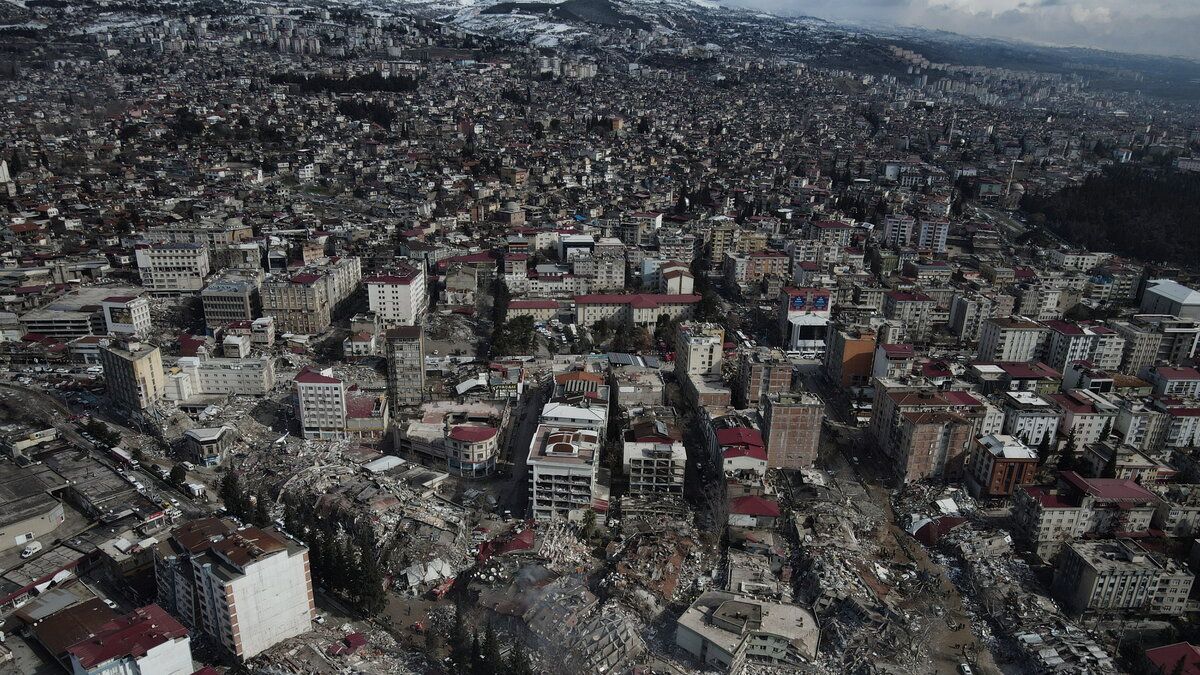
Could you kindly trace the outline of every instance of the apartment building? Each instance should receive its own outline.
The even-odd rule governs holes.
[[[104,298],[101,304],[108,334],[147,337],[151,329],[151,318],[148,299],[141,295],[115,295]]]
[[[824,367],[830,379],[842,389],[868,386],[872,375],[874,354],[876,346],[876,333],[871,329],[852,327],[841,327],[830,325],[827,338],[827,346],[824,359]]]
[[[931,251],[934,255],[945,255],[947,248],[947,241],[950,229],[950,222],[943,220],[931,220],[921,219],[919,227],[917,245],[919,249]]]
[[[1056,441],[1060,422],[1060,413],[1050,400],[1035,392],[1027,391],[1009,391],[1001,397],[1004,413],[1003,430],[1005,434],[1019,438],[1029,445],[1038,446],[1045,442],[1050,443],[1052,448]]]
[[[744,406],[755,406],[764,396],[791,391],[795,367],[782,350],[758,347],[756,348],[743,348],[738,355],[738,369],[735,389]]]
[[[1051,587],[1053,596],[1071,613],[1077,615],[1092,615],[1137,610],[1153,615],[1181,615],[1185,610],[1195,576],[1165,555],[1153,553],[1129,537],[1108,541],[1083,541],[1066,544],[1060,557]]]
[[[659,495],[682,495],[687,457],[682,441],[682,433],[672,421],[655,417],[649,417],[632,421],[623,437],[622,452],[623,473],[627,481],[629,495],[636,497]]]
[[[995,317],[983,321],[980,330],[977,358],[983,361],[1017,362],[1039,361],[1050,331],[1041,324],[1022,317]]]
[[[419,405],[425,398],[425,361],[423,329],[419,326],[402,326],[386,331],[385,344],[390,402],[393,409],[404,406]]]
[[[190,521],[174,530],[154,548],[158,603],[194,632],[200,632],[241,662],[250,659],[282,641],[311,631],[316,612],[307,549],[291,539],[269,530],[252,527],[237,529],[216,517]]]
[[[1094,367],[1109,370],[1116,370],[1121,364],[1124,347],[1124,340],[1114,329],[1096,324],[1080,323],[1055,320],[1045,324],[1050,331],[1044,360],[1049,366],[1062,371],[1070,364],[1081,360],[1090,362]]]
[[[763,410],[763,433],[767,455],[767,465],[772,468],[797,469],[813,468],[818,457],[822,425],[825,414],[824,401],[814,393],[806,392],[767,393],[760,399]]]
[[[529,501],[531,516],[538,520],[549,520],[568,517],[572,512],[581,512],[588,509],[607,511],[607,495],[602,493],[597,482],[600,447],[600,433],[591,429],[564,427],[551,424],[539,424],[533,436],[527,462],[529,473]]]
[[[262,355],[257,358],[234,358],[212,357],[202,353],[195,357],[180,357],[176,370],[168,375],[166,398],[178,401],[186,401],[196,396],[215,395],[264,396],[275,386],[274,359],[268,355]]]
[[[259,284],[256,280],[234,277],[226,277],[215,280],[202,290],[201,297],[206,326],[211,330],[240,321],[253,321],[261,311],[262,304]]]
[[[932,317],[936,304],[930,296],[920,292],[892,291],[884,293],[883,313],[889,319],[899,322],[903,327],[903,340],[907,342],[923,342],[931,336],[933,326]]]
[[[142,285],[155,295],[167,296],[198,293],[203,289],[205,277],[210,273],[210,263],[208,249],[201,245],[188,243],[158,243],[160,244],[140,245],[135,249],[135,258]]]
[[[1000,434],[988,434],[974,441],[967,468],[968,488],[976,498],[999,498],[1011,496],[1018,485],[1032,483],[1036,475],[1038,460],[1036,452],[1016,437]]]
[[[721,372],[724,352],[724,331],[720,324],[683,322],[678,325],[675,349],[676,353],[675,368],[679,374],[696,374],[701,375]]]
[[[360,258],[355,257],[329,259],[322,264],[312,265],[289,277],[273,277],[264,282],[261,290],[263,315],[275,317],[277,331],[304,334],[319,334],[328,329],[335,309],[353,294],[362,278]]]
[[[962,391],[938,391],[933,389],[894,385],[877,379],[869,431],[877,446],[893,463],[893,471],[905,482],[927,478],[940,477],[953,478],[961,475],[972,443],[983,421],[985,406],[970,394]]]
[[[1065,435],[1073,434],[1078,447],[1099,441],[1106,429],[1112,429],[1116,422],[1118,406],[1103,395],[1086,389],[1069,389],[1061,393],[1052,394],[1045,396],[1056,409],[1059,417],[1059,433]]]
[[[749,666],[758,665],[768,668],[800,669],[816,655],[820,637],[820,629],[813,614],[799,605],[775,602],[757,597],[722,591],[708,591],[699,597],[677,620],[675,644],[703,665],[703,669],[734,675],[747,672]]]
[[[73,675],[191,675],[194,671],[189,634],[185,627],[158,605],[151,604],[89,630],[85,639],[67,648],[66,652]]]
[[[327,287],[322,275],[305,272],[281,279],[268,279],[262,286],[261,294],[263,315],[273,317],[278,330],[286,333],[319,334],[327,330],[331,323],[332,309]]]
[[[1072,471],[1060,472],[1056,485],[1018,485],[1013,496],[1012,520],[1015,537],[1045,561],[1056,560],[1063,545],[1090,534],[1109,535],[1120,532],[1129,533],[1144,532],[1150,528],[1158,500],[1156,496],[1132,480],[1120,479],[1085,478]]]
[[[155,405],[165,397],[165,377],[159,348],[134,338],[123,341],[115,341],[100,347],[99,362],[104,369],[107,396],[112,403],[134,410],[144,410]]]
[[[596,321],[605,320],[620,324],[644,327],[652,329],[656,324],[659,316],[664,314],[673,319],[686,319],[690,317],[695,306],[701,299],[699,295],[657,294],[593,294],[575,296],[576,312],[576,324],[590,328]]]
[[[369,310],[376,314],[385,327],[419,325],[428,308],[428,292],[426,284],[426,275],[423,268],[405,264],[390,273],[371,276],[362,280],[367,290]]]
[[[1195,357],[1200,347],[1200,321],[1167,315],[1139,314],[1130,321],[1112,321],[1112,327],[1125,341],[1119,372],[1138,376],[1149,367],[1162,363],[1183,363]]]
[[[321,371],[306,369],[301,371],[295,378],[296,398],[296,412],[304,438],[309,439],[339,439],[345,435],[347,413],[346,404],[346,388],[342,380],[334,377],[332,367]]]

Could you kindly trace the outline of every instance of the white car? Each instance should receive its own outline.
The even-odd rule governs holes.
[[[26,559],[41,551],[43,547],[41,543],[36,541],[32,541],[23,549],[20,555],[21,559]]]

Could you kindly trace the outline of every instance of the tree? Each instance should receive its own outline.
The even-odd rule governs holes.
[[[658,316],[656,323],[653,337],[656,343],[662,343],[669,346],[671,344],[675,328],[675,323],[668,314],[663,313]]]
[[[175,485],[182,485],[186,479],[187,471],[181,464],[176,464],[171,468],[169,475],[169,482]]]
[[[640,352],[648,351],[652,346],[652,342],[650,333],[645,327],[639,326],[634,328],[630,334],[629,341],[629,345],[632,350]]]
[[[496,635],[493,623],[489,620],[486,626],[481,649],[481,658],[482,668],[478,675],[498,675],[503,672],[503,659],[499,642]]]
[[[1075,469],[1076,459],[1076,455],[1075,440],[1073,436],[1069,434],[1067,442],[1060,455],[1058,466],[1058,470],[1063,471],[1071,471]]]
[[[450,637],[451,659],[459,672],[468,672],[471,662],[471,657],[469,637],[465,625],[465,620],[463,607],[461,603],[456,606],[455,618]]]
[[[384,585],[385,579],[373,550],[365,549],[360,550],[359,559],[359,572],[357,576],[360,583],[358,591],[359,601],[359,609],[368,616],[374,616],[380,613],[387,605],[387,594]]]
[[[590,539],[595,531],[596,521],[596,514],[594,510],[590,508],[584,512],[581,524],[582,533],[585,539]]]
[[[1037,462],[1039,467],[1043,465],[1049,458],[1051,451],[1051,444],[1049,431],[1043,435],[1041,443],[1038,444],[1037,453]]]
[[[241,518],[246,517],[247,506],[246,499],[238,475],[235,471],[229,471],[222,479],[219,489],[219,495],[227,511],[236,517]]]
[[[269,494],[264,490],[257,493],[255,507],[252,522],[259,527],[266,527],[270,525],[271,519],[269,506],[270,502]]]
[[[1117,449],[1114,447],[1110,449],[1111,453],[1106,462],[1100,477],[1105,478],[1115,478],[1117,473],[1118,465],[1118,454]]]
[[[533,667],[528,655],[525,651],[523,643],[519,640],[513,644],[509,654],[506,669],[507,675],[533,675]]]

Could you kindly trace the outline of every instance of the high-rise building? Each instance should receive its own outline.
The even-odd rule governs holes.
[[[985,320],[981,325],[977,355],[978,359],[984,361],[1013,362],[1023,362],[1036,361],[1040,356],[1047,341],[1049,332],[1047,328],[1041,324],[1022,317],[998,317]]]
[[[372,276],[363,280],[367,289],[369,309],[377,315],[385,327],[419,325],[426,312],[428,304],[428,296],[424,268],[403,264],[391,273]]]
[[[724,330],[719,324],[684,322],[679,324],[676,339],[676,372],[690,374],[720,373],[723,355]]]
[[[297,413],[304,438],[321,439],[335,439],[344,437],[346,425],[346,393],[344,383],[334,376],[331,368],[323,371],[304,369],[295,378],[297,405]]]
[[[420,326],[402,326],[386,331],[386,355],[388,375],[388,389],[393,409],[402,406],[418,405],[423,401],[425,393],[425,361],[423,332]]]
[[[762,405],[764,412],[764,436],[766,444],[768,466],[772,468],[799,469],[812,467],[817,461],[825,403],[816,395],[809,392],[785,392],[769,394],[762,397]]]
[[[529,469],[529,500],[532,516],[540,521],[568,517],[571,511],[580,511],[597,507],[601,510],[607,509],[607,496],[598,494],[597,470],[599,465],[600,433],[589,429],[565,428],[541,423],[534,433],[527,461]]]
[[[145,410],[163,399],[165,392],[165,379],[159,347],[132,338],[121,342],[113,342],[100,348],[100,363],[104,370],[107,395],[112,402],[134,410]]]
[[[204,287],[204,278],[210,273],[210,264],[208,250],[202,245],[190,243],[164,243],[139,246],[134,253],[142,284],[155,295],[173,295],[197,293]]]
[[[252,658],[280,642],[310,631],[316,612],[307,548],[274,532],[254,527],[236,529],[226,522],[213,517],[189,522],[177,528],[155,548],[155,569],[159,604],[192,630],[201,633],[242,661]]]

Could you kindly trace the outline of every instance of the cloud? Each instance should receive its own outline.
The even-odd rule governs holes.
[[[1200,2],[1194,0],[1059,0],[728,0],[733,3],[783,14],[804,14],[835,20],[931,28],[967,34],[1016,39],[1054,45],[1094,47],[1107,50],[1200,58]]]

